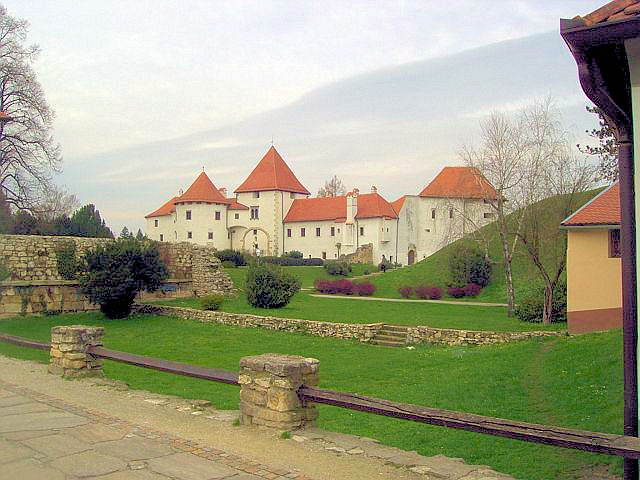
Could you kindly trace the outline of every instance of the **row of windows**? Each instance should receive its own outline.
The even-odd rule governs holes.
[[[484,219],[493,217],[493,213],[487,212],[486,211],[483,215]],[[449,218],[452,219],[454,218],[454,209],[449,209]],[[434,219],[436,218],[436,209],[432,209],[431,212],[431,218]]]
[[[300,237],[305,237],[306,235],[306,228],[302,227],[301,229],[300,227]],[[316,237],[320,237],[321,235],[321,229],[320,227],[316,227],[315,231]],[[330,236],[335,236],[336,234],[336,227],[330,227]],[[287,237],[292,237],[292,229],[288,227],[287,232]],[[360,236],[364,235],[364,227],[360,227]],[[338,228],[337,233],[340,233],[340,228]]]

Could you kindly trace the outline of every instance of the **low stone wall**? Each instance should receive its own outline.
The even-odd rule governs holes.
[[[281,331],[304,333],[316,336],[358,340],[364,342],[369,342],[381,328],[383,324],[347,324],[263,316],[215,311],[208,311],[179,307],[174,307],[150,305],[138,305],[137,311],[143,313],[152,313],[162,315],[174,315],[182,318],[196,320],[205,323],[215,323],[243,327],[258,327]]]
[[[448,329],[434,328],[426,326],[408,327],[407,338],[407,343],[412,344],[423,343],[453,345],[484,345],[504,343],[520,340],[525,340],[534,338],[560,336],[565,335],[563,332],[551,331],[506,332],[475,331]]]
[[[182,318],[195,320],[205,323],[215,323],[243,327],[259,327],[274,330],[305,333],[316,336],[358,340],[367,343],[382,329],[384,323],[364,324],[348,324],[284,318],[215,311],[208,311],[179,307],[148,305],[139,305],[135,308],[142,313],[153,313],[161,315],[174,315]],[[528,332],[497,332],[473,331],[433,328],[425,326],[408,327],[407,338],[407,344],[426,343],[448,345],[487,345],[541,337],[562,336],[563,332],[532,331]]]
[[[373,264],[373,244],[369,243],[361,246],[353,253],[345,255],[341,255],[340,259],[352,263],[369,264]]]
[[[99,306],[92,303],[80,292],[78,282],[71,280],[44,280],[42,281],[10,281],[0,282],[0,313],[19,314],[25,314],[42,313],[46,311],[72,312],[97,310]],[[154,299],[191,297],[194,293],[191,280],[169,280],[163,284],[159,290],[152,293],[140,292],[136,298],[139,302]]]

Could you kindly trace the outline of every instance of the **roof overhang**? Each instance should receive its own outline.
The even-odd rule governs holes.
[[[560,229],[571,230],[582,230],[603,229],[619,229],[621,224],[587,224],[585,225],[560,225]]]

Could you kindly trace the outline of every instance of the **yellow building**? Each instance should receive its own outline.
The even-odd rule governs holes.
[[[619,184],[615,183],[562,222],[562,226],[568,230],[567,269],[567,297],[568,329],[570,333],[581,333],[622,327],[622,270],[620,248],[620,203]]]

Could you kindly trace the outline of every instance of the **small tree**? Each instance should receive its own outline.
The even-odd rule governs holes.
[[[143,290],[151,292],[157,290],[167,277],[167,270],[155,246],[139,242],[134,239],[118,239],[118,240],[101,245],[85,254],[86,270],[80,277],[81,291],[88,296],[90,301],[100,305],[100,310],[109,318],[123,318],[129,315],[135,298],[138,292]]]
[[[324,186],[320,188],[317,194],[318,197],[334,197],[346,194],[346,190],[341,180],[335,175],[331,179],[325,182]]]
[[[260,308],[280,308],[288,304],[292,296],[299,291],[301,283],[299,279],[279,266],[273,264],[261,263],[251,264],[248,270],[246,280],[246,288],[248,301],[252,306]]]
[[[599,157],[600,162],[597,171],[597,177],[610,183],[615,182],[618,178],[618,143],[615,134],[608,121],[599,107],[592,107],[586,106],[586,110],[598,116],[599,128],[590,130],[586,130],[586,133],[599,141],[599,145],[594,147],[588,145],[583,147],[578,143],[577,148],[583,153]]]

